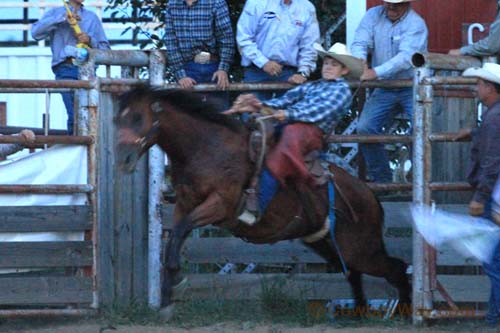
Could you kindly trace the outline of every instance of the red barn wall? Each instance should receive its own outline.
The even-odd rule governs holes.
[[[450,49],[462,46],[462,23],[491,23],[496,16],[497,8],[497,0],[420,0],[412,2],[412,6],[425,20],[429,30],[429,52],[446,52]],[[383,0],[367,0],[367,8],[369,8],[382,4]],[[474,35],[474,42],[486,34],[484,33],[480,34],[476,28]]]

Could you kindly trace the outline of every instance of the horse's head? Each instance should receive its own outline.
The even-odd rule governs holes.
[[[139,87],[123,94],[120,98],[120,108],[118,114],[115,118],[115,123],[118,128],[118,146],[117,151],[119,167],[127,172],[132,172],[134,169],[138,160],[150,147],[156,143],[159,129],[157,117],[157,113],[161,108],[158,102],[153,99],[153,92],[151,88],[147,87]]]

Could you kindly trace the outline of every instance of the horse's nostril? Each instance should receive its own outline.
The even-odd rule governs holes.
[[[125,164],[129,164],[131,161],[131,157],[132,156],[128,155],[127,156],[125,159]]]

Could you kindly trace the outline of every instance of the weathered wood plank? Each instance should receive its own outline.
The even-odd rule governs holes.
[[[434,97],[433,104],[432,131],[439,132],[455,132],[464,127],[473,127],[477,121],[476,108],[476,103],[474,99]],[[436,143],[432,145],[432,154],[434,157],[431,165],[432,173],[432,180],[444,182],[462,181],[466,179],[469,161],[470,151],[470,143],[465,143],[457,144],[452,142],[450,143]],[[471,198],[471,192],[438,192],[432,194],[432,198],[438,203],[468,203]],[[450,75],[450,72],[440,73],[440,75]]]
[[[92,251],[92,241],[73,241],[71,242],[0,242],[0,268],[19,268],[62,267],[77,267],[90,266],[93,264]]]
[[[43,305],[72,303],[85,304],[92,302],[92,279],[89,277],[34,277],[20,278],[0,277],[0,284],[2,287],[0,290],[0,305],[34,305],[43,304]]]
[[[148,184],[148,159],[146,155],[138,165],[138,171],[134,174],[133,185],[134,189],[132,201],[133,202],[131,214],[132,228],[132,253],[133,257],[131,270],[133,274],[132,279],[132,293],[131,300],[146,302],[148,293],[148,225],[147,221],[148,211],[148,187],[144,185]]]
[[[104,306],[111,306],[115,301],[115,269],[114,265],[115,255],[114,224],[115,218],[114,199],[114,184],[118,181],[114,169],[116,164],[114,150],[116,146],[115,139],[116,134],[113,126],[99,126],[97,163],[99,167],[97,169],[97,180],[99,185],[97,188],[97,218],[99,222],[97,226],[98,239],[97,256],[97,280],[99,287],[99,296],[100,304]],[[111,94],[107,94],[101,93],[100,101],[101,103],[101,108],[98,113],[99,119],[99,124],[112,124],[112,119],[118,108]],[[108,110],[102,113],[101,110]]]
[[[0,232],[30,232],[83,231],[92,229],[91,216],[91,208],[86,205],[79,205],[77,206],[0,206]]]
[[[260,263],[264,264],[279,263],[324,263],[325,261],[311,250],[303,245],[300,241],[284,241],[271,245],[256,245],[248,243],[236,238],[227,237],[229,238],[200,238],[198,239],[188,238],[183,248],[182,254],[185,261],[192,263],[198,264],[213,263],[223,263],[227,262],[236,263]],[[412,257],[412,245],[411,238],[390,238],[386,240],[386,248],[389,254],[402,259],[407,263],[411,263]],[[475,259],[463,257],[449,247],[444,247],[438,251],[438,265],[447,266],[480,265]]]
[[[188,276],[188,288],[182,299],[258,299],[262,293],[263,286],[267,288],[280,288],[289,295],[299,297],[303,299],[315,299],[319,300],[352,298],[350,287],[344,276],[338,273],[334,274],[300,274],[296,275],[278,274],[229,274],[225,275],[215,274],[193,274]],[[487,276],[473,276],[439,275],[439,279],[456,302],[487,302],[489,295],[490,285]],[[363,276],[363,283],[367,298],[373,299],[378,298],[397,298],[397,291],[383,279],[367,276]],[[444,301],[436,291],[434,295],[436,301]]]

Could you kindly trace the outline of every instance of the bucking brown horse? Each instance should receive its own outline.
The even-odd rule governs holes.
[[[162,307],[169,306],[172,287],[179,281],[180,253],[183,242],[192,230],[209,224],[230,230],[234,235],[253,243],[273,243],[278,241],[299,238],[305,239],[315,234],[306,244],[327,261],[338,267],[340,260],[329,232],[322,233],[330,209],[327,185],[319,187],[308,184],[289,184],[279,190],[259,222],[253,225],[243,224],[237,220],[238,209],[242,192],[249,186],[255,166],[249,157],[249,130],[239,121],[219,113],[215,106],[209,104],[193,92],[157,90],[147,87],[138,87],[121,96],[119,112],[115,119],[119,131],[118,158],[123,169],[132,171],[138,159],[154,144],[158,144],[168,156],[171,165],[172,181],[177,196],[173,226],[166,248],[162,289]],[[381,205],[367,185],[333,164],[330,168],[336,183],[336,197],[334,209],[336,218],[334,233],[337,246],[349,271],[348,278],[357,306],[365,306],[366,300],[363,293],[361,275],[366,274],[384,278],[399,291],[400,303],[410,303],[411,288],[406,273],[407,266],[402,260],[388,256],[384,246],[382,231],[384,215]]]

